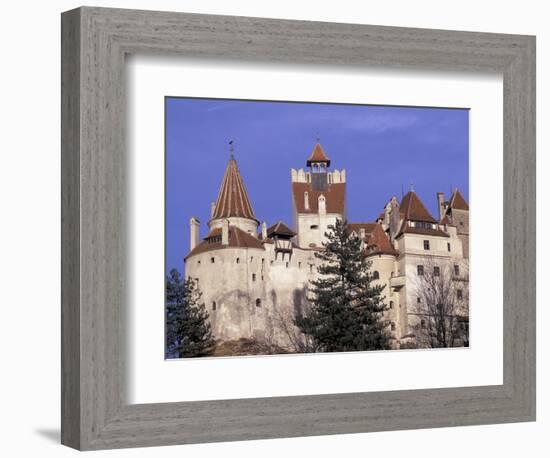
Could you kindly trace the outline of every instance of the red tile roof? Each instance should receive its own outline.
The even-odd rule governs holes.
[[[455,190],[452,195],[449,206],[450,209],[467,210],[469,210],[469,206],[462,195],[458,189],[455,189]]]
[[[319,143],[317,143],[314,148],[312,152],[307,160],[307,165],[309,166],[313,163],[317,162],[326,163],[328,167],[329,165],[330,167],[330,160],[326,154],[322,147]]]
[[[361,229],[364,229],[365,233],[365,239],[366,247],[365,251],[367,256],[382,254],[388,254],[397,256],[397,252],[393,247],[390,240],[381,225],[377,223],[349,223],[348,228],[350,232],[355,232],[359,237]]]
[[[450,237],[450,235],[441,229],[436,225],[436,229],[429,228],[413,227],[408,226],[405,219],[402,224],[401,228],[398,232],[397,237],[404,233],[418,234],[423,235],[428,235],[446,237]]]
[[[220,188],[213,214],[212,219],[235,217],[241,217],[245,218],[256,219],[240,173],[235,159],[231,158],[228,162]]]
[[[398,254],[392,245],[390,240],[380,224],[375,224],[373,230],[368,238],[366,250],[368,256],[382,254],[387,254],[397,256]]]
[[[296,210],[300,213],[318,213],[318,198],[322,193],[326,199],[326,207],[327,213],[345,214],[345,205],[346,183],[338,183],[328,184],[326,191],[313,190],[312,183],[303,183],[293,182],[292,187],[293,197]],[[304,204],[304,193],[308,191],[309,206],[309,210],[306,210]]]
[[[297,234],[293,231],[281,221],[280,221],[275,224],[269,228],[267,230],[267,237],[271,237],[275,235],[281,235],[289,237],[293,237]]]
[[[441,224],[445,224],[450,225],[451,223],[448,217],[448,215],[445,215],[442,219],[440,223]]]
[[[431,215],[414,191],[410,191],[404,196],[400,205],[400,212],[403,218],[397,237],[404,233],[409,233],[447,237],[449,237],[449,234],[439,228],[439,224]],[[429,225],[435,225],[435,228],[429,227],[412,227],[408,224],[410,221],[423,223],[427,223]]]
[[[222,229],[220,228],[213,229],[185,258],[186,259],[197,254],[225,248],[249,248],[264,249],[262,242],[252,235],[234,226],[229,226],[229,240],[227,245],[222,245]]]
[[[355,232],[359,237],[360,233],[360,229],[364,229],[367,237],[372,233],[374,229],[378,224],[376,223],[348,223],[348,230],[351,232]]]
[[[426,222],[437,223],[437,221],[433,218],[424,205],[420,199],[414,191],[409,191],[403,198],[400,207],[400,212],[404,213],[404,219],[411,221],[421,221]]]

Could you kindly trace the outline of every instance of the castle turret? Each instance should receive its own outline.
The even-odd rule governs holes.
[[[255,234],[260,223],[256,218],[241,175],[235,159],[232,153],[227,165],[215,205],[212,211],[212,216],[208,224],[211,230],[222,227],[224,220],[228,220],[230,226],[238,228],[250,234]]]

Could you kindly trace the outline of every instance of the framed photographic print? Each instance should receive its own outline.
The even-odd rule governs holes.
[[[62,443],[81,450],[346,433],[535,420],[535,42],[534,37],[85,7],[62,14]]]

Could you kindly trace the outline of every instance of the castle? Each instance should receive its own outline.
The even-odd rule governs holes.
[[[346,220],[346,170],[330,170],[331,161],[318,142],[306,161],[307,169],[291,170],[293,217],[292,229],[281,220],[269,227],[257,219],[233,154],[227,164],[216,202],[211,204],[211,218],[208,222],[209,233],[200,241],[200,222],[195,218],[190,219],[190,250],[185,259],[186,276],[195,279],[202,293],[210,318],[214,337],[222,342],[244,338],[268,341],[287,348],[296,335],[292,323],[293,316],[307,306],[307,290],[309,281],[317,277],[318,260],[313,254],[322,248],[324,234],[337,219]],[[392,196],[375,222],[348,222],[350,231],[361,238],[365,255],[372,261],[370,271],[375,282],[386,285],[383,294],[388,308],[387,315],[396,349],[415,339],[415,331],[423,322],[416,309],[418,298],[414,286],[415,278],[427,268],[439,270],[441,265],[451,265],[456,275],[468,280],[469,206],[457,188],[446,201],[443,193],[437,194],[439,212],[437,220],[431,215],[412,188],[400,201]]]

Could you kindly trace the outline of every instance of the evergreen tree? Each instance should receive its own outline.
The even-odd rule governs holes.
[[[371,285],[371,275],[369,271],[372,262],[367,259],[362,251],[360,238],[349,234],[347,224],[338,219],[335,225],[329,226],[329,232],[325,233],[326,240],[323,244],[324,250],[314,253],[324,263],[318,267],[320,278],[310,281],[311,286],[309,299],[311,307],[307,315],[297,316],[295,322],[307,338],[311,339],[314,343],[316,351],[357,351],[390,349],[388,324],[383,318],[383,313],[386,309],[381,294],[384,287]]]
[[[166,351],[168,356],[183,357],[193,357],[207,355],[214,345],[209,320],[209,315],[204,305],[201,301],[201,294],[196,285],[194,280],[190,278],[184,281],[177,269],[172,269],[166,279]]]

